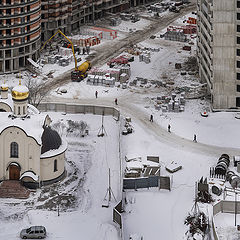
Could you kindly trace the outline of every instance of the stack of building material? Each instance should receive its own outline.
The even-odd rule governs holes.
[[[72,56],[73,55],[72,50],[73,49],[69,48],[60,47],[59,50],[59,54],[62,56]]]
[[[141,62],[142,61],[146,63],[150,63],[151,60],[150,59],[151,56],[149,51],[143,51],[139,56],[139,61]]]
[[[88,74],[92,75],[96,75],[103,76],[108,73],[110,74],[110,77],[113,77],[117,80],[115,81],[119,81],[120,77],[121,71],[120,69],[114,69],[116,68],[112,69],[113,68],[107,69],[103,69],[94,67],[93,69],[92,67],[92,69],[88,71]]]
[[[55,56],[48,56],[48,63],[53,64],[55,64],[57,60]]]
[[[59,59],[58,64],[60,65],[58,66],[63,66],[64,67],[69,65],[71,61],[71,58],[66,57],[62,57],[60,58]]]
[[[108,76],[110,75],[105,76],[104,74],[104,76],[100,75],[93,75],[89,74],[87,80],[87,84],[92,85],[104,86],[113,87],[115,84],[115,78]]]
[[[161,108],[163,112],[167,112],[167,111],[171,112],[171,111],[175,112],[179,112],[184,111],[185,97],[184,99],[185,94],[184,93],[179,95],[175,93],[172,93],[171,97],[169,96],[165,96],[157,97],[156,102],[155,109],[159,110]]]
[[[181,42],[185,42],[187,41],[187,37],[183,32],[183,30],[175,30],[177,31],[172,30],[171,31],[167,31],[164,35],[165,40],[177,41]]]
[[[94,31],[99,32],[97,33],[101,32],[102,34],[102,38],[104,39],[111,40],[115,40],[113,39],[117,38],[117,31],[115,30],[103,28],[97,27],[92,27],[91,30]]]
[[[97,36],[93,36],[85,35],[87,36],[81,35],[77,35],[79,36],[69,37],[69,38],[75,46],[76,45],[80,47],[93,46],[100,44],[100,42],[101,42],[99,37]]]
[[[128,74],[124,73],[123,72],[120,76],[120,82],[122,83],[126,82],[129,78]]]
[[[122,64],[128,64],[128,57],[127,57],[123,55],[120,56],[116,58],[112,58],[107,64],[111,66],[114,64],[119,64],[117,65]]]
[[[197,24],[197,19],[195,18],[189,17],[187,21],[187,23],[192,24]]]
[[[151,5],[150,6],[150,10],[154,12],[161,13],[165,11],[165,7],[158,3]]]
[[[186,34],[196,34],[197,32],[197,26],[195,25],[187,25],[183,27],[183,33]]]
[[[115,66],[117,67],[115,68],[120,70],[120,74],[125,73],[128,75],[129,78],[131,75],[131,69],[129,65],[121,65],[119,66]]]

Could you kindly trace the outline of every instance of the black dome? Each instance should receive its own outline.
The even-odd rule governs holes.
[[[50,150],[58,149],[62,143],[61,137],[59,136],[58,132],[54,130],[49,127],[45,127],[41,138],[42,142],[41,153],[42,154]]]

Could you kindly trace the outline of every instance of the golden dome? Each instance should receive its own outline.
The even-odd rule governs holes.
[[[1,85],[1,91],[8,91],[8,85],[4,83],[4,84]]]
[[[14,87],[12,90],[12,98],[16,100],[24,100],[28,98],[29,94],[29,90],[26,86],[22,86],[21,83],[21,81],[18,86]]]

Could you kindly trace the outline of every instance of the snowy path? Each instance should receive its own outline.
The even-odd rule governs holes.
[[[139,96],[134,94],[130,94],[118,98],[119,105],[117,107],[120,111],[123,116],[129,116],[137,122],[150,134],[156,137],[160,142],[165,144],[173,148],[177,147],[189,152],[215,156],[219,157],[223,153],[227,153],[231,155],[239,155],[239,148],[231,148],[209,145],[201,143],[195,143],[190,140],[184,138],[179,136],[172,133],[170,134],[163,128],[154,122],[153,123],[149,122],[149,116],[145,112],[138,108],[136,104],[140,104],[139,100]],[[47,102],[58,102],[71,103],[84,104],[108,106],[114,106],[113,98],[83,99],[68,99],[64,98],[50,97]]]

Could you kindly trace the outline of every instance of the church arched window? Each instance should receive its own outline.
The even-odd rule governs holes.
[[[58,171],[57,166],[57,160],[55,158],[54,163],[54,172]]]
[[[18,107],[18,115],[20,115],[20,107]]]
[[[16,142],[12,142],[10,146],[10,153],[11,157],[16,158],[18,158],[18,144]]]

